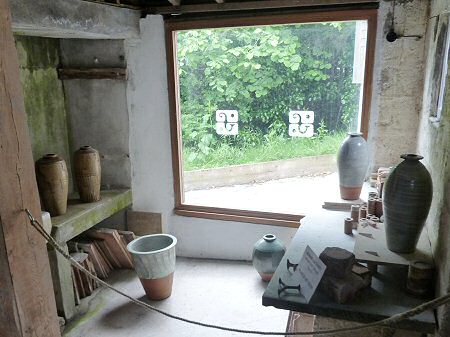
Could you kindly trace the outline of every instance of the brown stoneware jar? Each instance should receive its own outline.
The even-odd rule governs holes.
[[[90,202],[95,202],[100,200],[101,173],[101,169],[99,152],[90,146],[83,146],[74,153],[74,170],[76,182],[81,201],[89,203]]]
[[[44,207],[45,210],[49,212],[51,216],[56,216],[65,214],[67,209],[68,187],[68,173],[66,164],[64,160],[56,154],[47,154],[37,161],[35,166],[36,172],[36,176],[39,190]]]

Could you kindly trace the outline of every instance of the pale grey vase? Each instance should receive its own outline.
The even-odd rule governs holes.
[[[270,281],[276,269],[279,264],[285,253],[286,249],[282,241],[276,238],[276,236],[272,234],[265,234],[263,238],[256,242],[254,246],[252,257],[253,265],[264,281]]]
[[[347,200],[355,200],[359,199],[362,187],[368,168],[369,160],[367,144],[361,133],[348,133],[348,137],[344,141],[339,149],[337,162],[338,164],[340,191],[341,198]]]

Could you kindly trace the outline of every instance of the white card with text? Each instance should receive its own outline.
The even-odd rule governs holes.
[[[307,304],[315,292],[325,271],[326,266],[319,258],[309,246],[307,246],[299,263],[300,282],[302,295],[305,297]]]

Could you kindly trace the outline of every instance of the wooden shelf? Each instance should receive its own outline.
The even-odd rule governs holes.
[[[83,203],[78,199],[73,198],[69,199],[67,211],[64,215],[57,216],[51,218],[52,224],[52,235],[59,243],[64,243],[92,227],[107,218],[131,205],[132,201],[132,194],[130,189],[122,190],[109,190],[101,192],[101,200],[93,203]]]
[[[86,69],[64,68],[59,68],[58,73],[59,79],[63,80],[80,79],[102,79],[123,80],[127,80],[127,68],[96,68]]]

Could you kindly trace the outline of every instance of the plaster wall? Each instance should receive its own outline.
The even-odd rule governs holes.
[[[386,35],[391,27],[393,15],[393,1],[380,1],[378,20],[372,99],[368,141],[373,160],[371,164],[373,171],[380,166],[391,166],[401,161],[400,155],[404,153],[414,153],[417,143],[417,133],[422,101],[424,48],[425,38],[401,38],[391,43],[386,40]],[[394,22],[395,32],[400,35],[425,35],[429,1],[419,0],[395,1],[395,13]]]
[[[426,45],[427,55],[425,65],[424,97],[420,122],[419,133],[418,152],[425,156],[423,162],[430,172],[433,182],[433,200],[427,221],[436,263],[438,275],[437,284],[437,293],[441,295],[450,292],[450,87],[450,77],[447,73],[447,84],[441,121],[435,122],[429,118],[434,108],[429,99],[432,80],[433,65],[435,58],[435,27],[439,23],[438,16],[442,17],[450,11],[450,3],[446,0],[433,0],[431,4],[427,32]],[[439,310],[440,328],[440,336],[450,336],[450,304]]]
[[[58,78],[57,69],[60,61],[59,52],[59,40],[55,39],[19,36],[15,36],[20,66],[20,77],[24,93],[25,107],[27,115],[27,121],[31,138],[33,157],[35,161],[48,153],[57,153],[65,160],[69,171],[69,191],[73,189],[71,170],[71,159],[64,94],[62,83]]]
[[[68,1],[64,0],[14,0],[9,2],[12,18],[12,26],[14,33],[22,35],[51,37],[58,38],[115,39],[133,38],[139,35],[138,24],[140,16],[140,12],[126,9],[122,9],[84,1],[80,0],[72,0]]]
[[[286,228],[182,217],[173,214],[174,202],[166,65],[163,21],[160,16],[149,16],[141,21],[141,38],[128,42],[128,65],[129,71],[128,100],[130,116],[130,141],[132,168],[132,185],[134,200],[134,209],[141,211],[161,212],[163,216],[163,228],[180,238],[178,253],[185,256],[239,259],[250,259],[252,244],[264,233],[273,232],[288,243],[296,230]],[[384,39],[390,27],[392,7],[392,1],[382,1],[380,5],[374,77],[372,109],[370,122],[369,143],[373,158],[372,167],[396,164],[399,160],[399,154],[406,152],[414,152],[417,144],[416,139],[421,103],[424,48],[424,39],[401,39],[391,44]],[[420,0],[411,1],[397,1],[394,19],[396,30],[399,34],[424,34],[429,2]]]
[[[63,80],[70,128],[71,152],[73,152],[83,145],[90,145],[100,152],[102,168],[102,188],[107,189],[131,186],[131,166],[129,156],[129,120],[127,106],[126,90],[127,86],[126,81],[107,79],[71,79]],[[123,40],[90,40],[66,39],[61,41],[61,61],[64,68],[77,68],[126,67],[124,44]]]
[[[288,245],[296,229],[234,222],[183,217],[173,214],[174,200],[169,114],[164,31],[162,16],[149,16],[141,21],[141,39],[128,42],[127,51],[129,78],[127,94],[130,117],[130,142],[132,169],[133,210],[139,211],[162,212],[163,230],[178,237],[177,254],[182,256],[245,260],[251,259],[253,244],[266,233],[270,232],[278,236]]]

